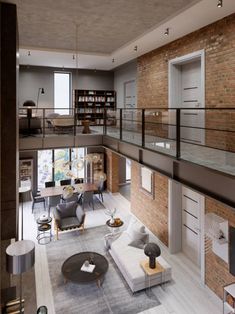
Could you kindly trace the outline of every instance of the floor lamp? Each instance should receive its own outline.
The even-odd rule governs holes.
[[[40,88],[42,87],[38,88],[37,102],[36,111],[37,112],[39,101],[40,94],[45,94],[45,92],[44,88]]]
[[[18,241],[11,244],[7,247],[6,252],[6,268],[8,273],[16,275],[20,275],[20,313],[24,313],[24,311],[22,303],[22,274],[30,269],[34,266],[35,260],[35,245],[33,241],[29,240],[21,240],[23,241]]]

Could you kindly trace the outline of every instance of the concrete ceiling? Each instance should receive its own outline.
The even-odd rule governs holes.
[[[193,1],[185,0],[79,0],[56,0],[6,0],[4,1],[19,3],[18,7],[20,46],[19,63],[25,65],[48,66],[66,68],[79,68],[90,69],[111,70],[154,49],[158,48],[235,12],[235,0],[223,0],[223,8],[217,8],[217,0],[197,0]],[[78,51],[76,47],[76,21],[78,26]],[[169,28],[169,36],[164,35],[165,29]],[[138,46],[137,52],[133,47]]]
[[[77,42],[79,51],[93,53],[105,54],[111,53],[152,29],[152,28],[171,16],[173,16],[198,1],[192,0],[172,0],[168,1],[164,0],[55,0],[12,0],[17,4],[19,31],[19,41],[20,47],[28,47],[36,49],[44,49],[48,50],[53,49],[65,51],[71,51],[76,50],[76,24],[77,26]]]

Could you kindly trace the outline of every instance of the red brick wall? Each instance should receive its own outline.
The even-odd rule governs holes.
[[[143,192],[140,188],[140,165],[132,160],[131,167],[131,209],[132,213],[136,216],[168,247],[168,179],[165,177],[155,172],[155,192],[155,196],[153,200],[150,196]]]
[[[119,191],[119,156],[108,149],[106,149],[106,163],[107,181],[107,188],[110,192],[114,193]]]
[[[207,243],[208,247],[206,251],[205,258],[205,265],[206,269],[205,276],[207,286],[213,291],[222,299],[223,295],[223,286],[235,282],[235,276],[232,276],[229,272],[229,265],[212,251],[211,243]],[[231,226],[235,227],[235,213],[233,209],[229,208],[214,200],[206,197],[205,209],[207,214],[209,212],[213,212],[228,221]]]
[[[205,70],[206,74],[205,87],[206,91],[205,96],[205,101],[206,107],[235,107],[235,24],[235,13],[219,21],[194,32],[177,40],[144,55],[138,58],[137,68],[138,82],[137,86],[138,102],[137,107],[142,108],[157,107],[164,108],[168,108],[168,61],[175,58],[203,49],[205,50]],[[231,139],[231,133],[220,133],[219,138],[215,132],[207,132],[206,137],[207,144],[215,147],[235,150],[235,136]],[[234,130],[235,119],[235,115],[228,114],[224,115],[208,112],[206,115],[206,126],[214,128],[225,126]]]

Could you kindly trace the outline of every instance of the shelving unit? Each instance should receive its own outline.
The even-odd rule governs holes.
[[[235,283],[228,285],[224,287],[223,304],[223,314],[231,314],[235,313]]]
[[[78,125],[81,125],[83,120],[89,120],[91,125],[100,125],[100,126],[104,125],[104,109],[116,109],[116,92],[112,90],[84,90],[76,89],[73,96],[74,98],[74,106],[76,114]]]
[[[20,169],[19,173],[20,181],[20,185],[21,187],[26,186],[24,187],[29,186],[31,189],[33,186],[33,159],[21,159],[19,162],[19,169]]]

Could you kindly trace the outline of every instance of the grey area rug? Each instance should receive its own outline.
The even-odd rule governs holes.
[[[133,294],[109,253],[104,249],[104,235],[109,232],[106,226],[87,229],[82,234],[78,231],[74,231],[66,233],[60,233],[60,240],[52,242],[47,245],[47,253],[51,283],[54,299],[55,310],[56,314],[84,314],[101,314],[112,313],[119,314],[124,313],[131,314],[135,314],[159,305],[160,303],[154,292],[154,288],[149,291],[141,291]],[[64,283],[63,277],[61,273],[61,268],[64,261],[72,255],[84,251],[93,251],[104,255],[107,259],[109,263],[109,268],[104,280],[101,288],[98,288],[95,282],[91,284],[75,284],[71,282]]]

